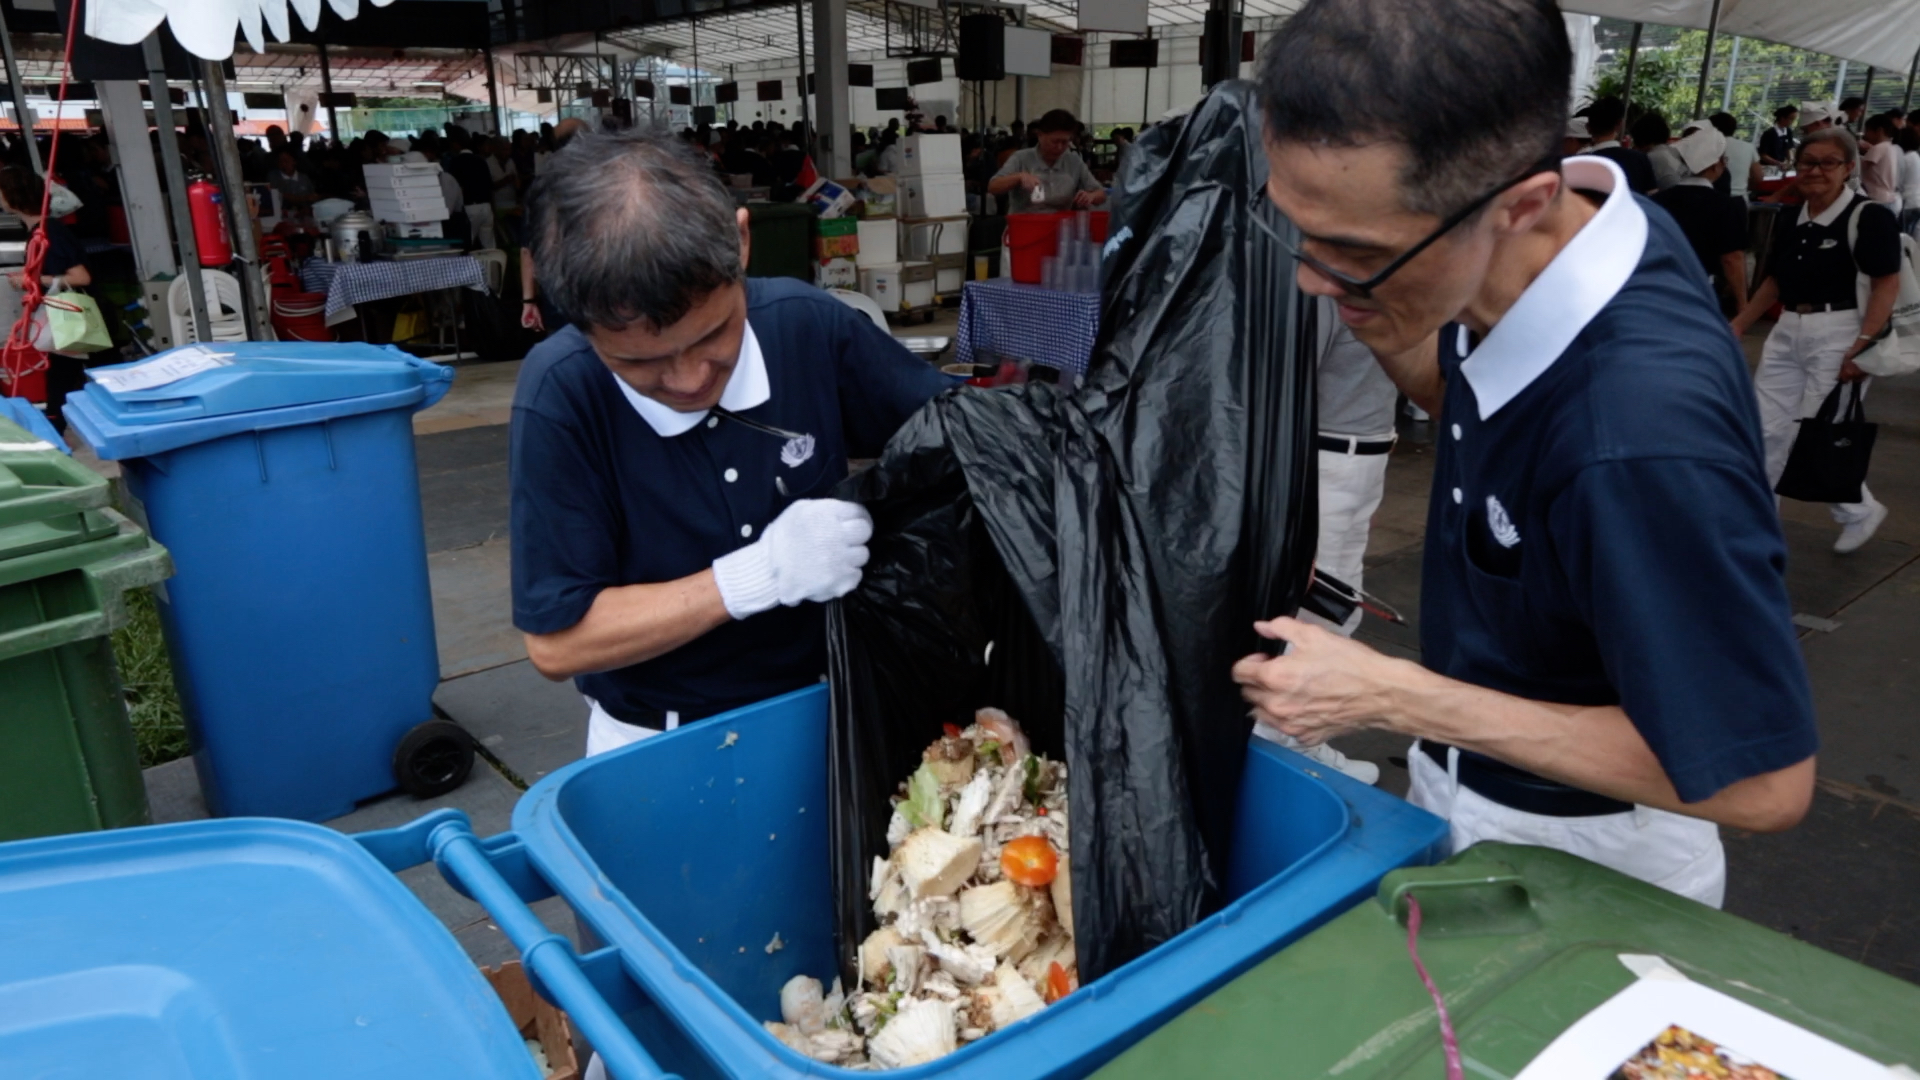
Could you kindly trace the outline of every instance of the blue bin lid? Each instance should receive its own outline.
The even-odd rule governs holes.
[[[355,843],[330,829],[284,820],[226,819],[0,844],[0,1054],[10,1076],[92,1076],[139,1080],[272,1077],[276,1080],[496,1080],[536,1080],[541,1074],[497,996],[451,935],[401,883]]]
[[[443,398],[454,376],[450,368],[411,356],[395,347],[356,343],[268,342],[226,342],[179,347],[138,362],[90,368],[88,387],[70,396],[63,413],[102,458],[119,459],[157,453],[246,431],[263,430],[400,407],[424,408]]]

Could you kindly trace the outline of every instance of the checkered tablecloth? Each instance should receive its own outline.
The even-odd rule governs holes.
[[[323,292],[327,295],[326,314],[331,316],[357,303],[429,291],[462,287],[486,291],[485,269],[469,255],[426,259],[356,263],[334,263],[316,259],[308,262],[300,271],[303,284],[309,292]]]
[[[963,291],[954,359],[962,363],[985,362],[1000,358],[1023,360],[1085,374],[1098,332],[1101,307],[1099,294],[1062,292],[1000,280],[966,283]]]

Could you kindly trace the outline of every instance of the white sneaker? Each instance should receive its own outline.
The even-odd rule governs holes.
[[[1283,746],[1328,767],[1333,768],[1358,781],[1370,785],[1377,784],[1380,774],[1379,765],[1369,762],[1350,758],[1327,743],[1312,747],[1305,747],[1296,739],[1264,724],[1256,723],[1253,729],[1256,736]]]
[[[1833,551],[1838,554],[1851,554],[1863,546],[1875,533],[1888,516],[1888,508],[1883,504],[1876,503],[1868,515],[1858,521],[1846,524],[1833,547]]]

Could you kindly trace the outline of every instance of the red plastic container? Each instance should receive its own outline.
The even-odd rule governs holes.
[[[1042,283],[1042,265],[1044,258],[1058,254],[1059,229],[1062,222],[1074,218],[1075,212],[1014,213],[1008,217],[1007,240],[1011,261],[1010,276],[1016,283],[1037,284]],[[1090,211],[1089,230],[1093,242],[1104,243],[1107,235],[1109,211]]]

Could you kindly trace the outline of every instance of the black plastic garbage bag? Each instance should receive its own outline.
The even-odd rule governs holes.
[[[1291,261],[1273,238],[1291,229],[1261,194],[1266,172],[1257,105],[1246,83],[1218,86],[1187,119],[1150,130],[1128,154],[1105,264],[1103,323],[1090,375],[1076,392],[1044,384],[942,395],[902,427],[877,464],[842,490],[870,507],[876,528],[862,586],[831,607],[833,862],[844,976],[854,986],[854,951],[874,926],[867,893],[873,857],[886,855],[890,799],[946,722],[966,726],[978,706],[1002,707],[1023,723],[1035,746],[1069,762],[1071,861],[1080,978],[1088,982],[1186,929],[1220,905],[1249,723],[1229,667],[1259,645],[1252,621],[1296,610],[1309,582],[1316,525],[1309,309],[1294,291]]]

